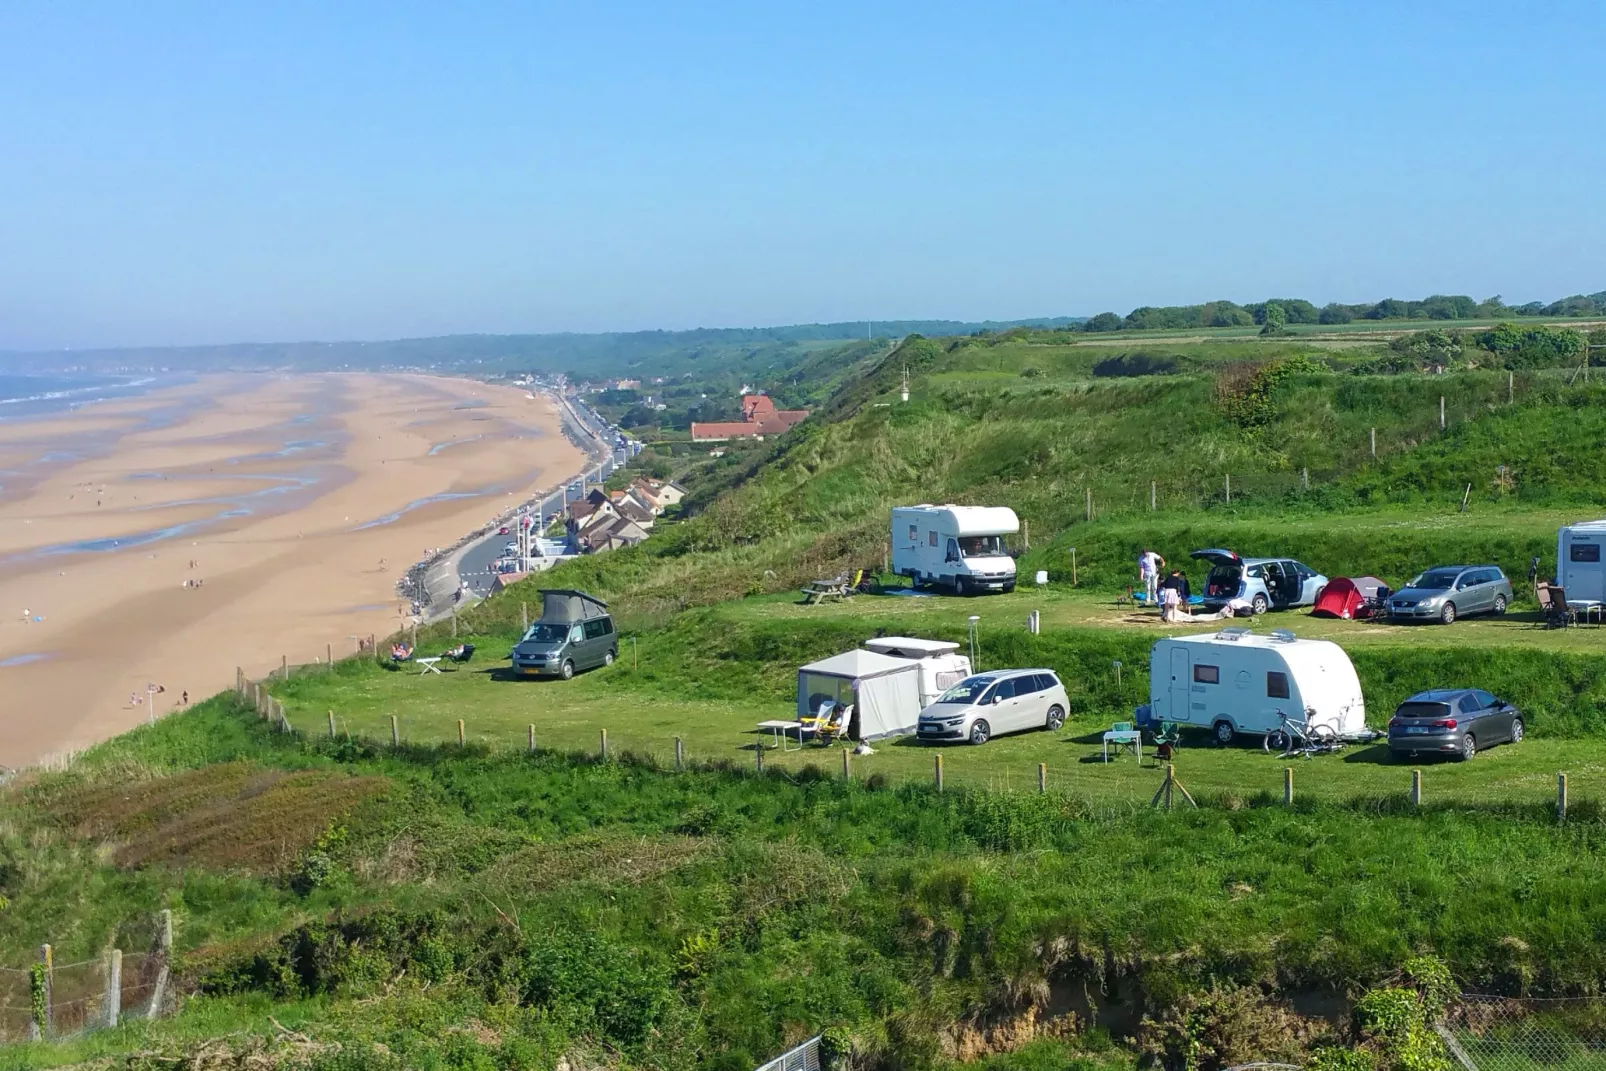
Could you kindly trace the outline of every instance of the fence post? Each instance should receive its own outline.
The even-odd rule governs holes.
[[[1292,806],[1294,799],[1294,771],[1292,767],[1285,767],[1283,781],[1283,801],[1285,806]]]
[[[282,680],[289,680],[289,669],[287,655],[281,654],[281,673],[280,675]]]
[[[333,662],[332,651],[332,643],[326,642],[326,664],[332,667]]]
[[[390,715],[391,741],[393,748],[399,746],[399,726],[397,716],[393,714]]]
[[[1308,466],[1302,468],[1302,489],[1309,490]]]
[[[1231,501],[1231,490],[1230,473],[1225,475],[1225,503],[1230,505]]]
[[[521,631],[528,631],[528,615],[527,602],[521,602]]]
[[[607,730],[604,728],[600,730],[600,747],[599,754],[601,759],[606,760],[608,756],[607,734]]]
[[[109,1028],[116,1028],[120,1019],[122,951],[114,948],[110,954],[106,976],[106,988],[104,998],[105,1025]]]
[[[842,759],[841,763],[842,771],[842,778],[845,782],[850,779],[850,750],[845,748],[841,752]]]
[[[1370,429],[1370,451],[1372,459],[1375,460],[1377,456],[1376,439],[1376,430],[1375,426]]]
[[[761,739],[755,746],[755,769],[757,773],[762,774],[763,770],[763,755],[764,749]]]
[[[1412,782],[1410,796],[1413,807],[1419,808],[1421,804],[1422,792],[1422,773],[1420,769],[1412,770]]]
[[[458,620],[456,611],[454,608],[451,614],[452,635],[456,639],[458,635]]]
[[[1086,504],[1085,513],[1086,521],[1090,523],[1093,518],[1093,498],[1091,489],[1089,486],[1086,490]]]
[[[1157,481],[1151,480],[1150,508],[1151,512],[1155,511],[1157,507]]]
[[[1514,403],[1514,371],[1508,371],[1508,405]]]
[[[684,744],[682,738],[676,736],[674,741],[675,769],[677,773],[684,771]]]
[[[1037,768],[1038,791],[1041,794],[1046,792],[1046,763],[1040,762]]]
[[[158,938],[158,952],[161,958],[158,973],[144,1017],[151,1020],[160,1014],[165,998],[165,992],[170,980],[170,965],[172,942],[172,915],[170,909],[163,909],[160,914],[160,924]]]
[[[1439,400],[1439,425],[1442,432],[1446,429],[1446,417],[1445,398],[1442,394]]]
[[[328,710],[327,717],[328,736],[332,740],[336,735],[336,729],[335,716],[333,710]]]
[[[465,725],[463,719],[457,719],[457,729],[458,743],[461,748],[465,743]]]
[[[53,977],[53,947],[48,943],[44,943],[40,950],[40,969],[31,989],[34,1023],[41,1039],[49,1038],[51,1030]],[[38,990],[32,989],[35,984]]]
[[[528,753],[532,754],[536,751],[535,734],[535,725],[531,722],[528,726],[527,737],[527,749]]]
[[[940,794],[944,789],[943,758],[941,754],[934,755],[934,783],[936,791]]]
[[[263,707],[261,686],[259,682],[252,682],[253,698],[253,704],[259,718],[266,720],[266,714]]]
[[[1557,814],[1558,820],[1565,820],[1568,807],[1568,775],[1564,772],[1558,774],[1557,787]]]

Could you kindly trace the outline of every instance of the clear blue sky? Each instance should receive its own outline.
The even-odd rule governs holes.
[[[1458,291],[1516,302],[1606,289],[1605,5],[1597,3],[1117,4],[434,4],[365,2],[103,3],[11,0],[0,6],[0,348],[767,324],[874,318],[1008,318],[1270,295],[1354,301]]]

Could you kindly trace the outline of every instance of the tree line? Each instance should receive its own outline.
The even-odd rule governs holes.
[[[1550,303],[1534,302],[1508,307],[1499,295],[1478,301],[1464,295],[1433,295],[1420,300],[1385,299],[1371,304],[1330,303],[1320,307],[1309,301],[1295,298],[1275,298],[1259,303],[1240,304],[1224,300],[1179,306],[1140,306],[1123,317],[1113,312],[1100,312],[1074,329],[1084,332],[1270,326],[1273,334],[1283,325],[1276,322],[1280,315],[1286,325],[1303,324],[1340,325],[1357,321],[1502,319],[1536,316],[1606,317],[1606,290],[1588,295],[1574,295]]]

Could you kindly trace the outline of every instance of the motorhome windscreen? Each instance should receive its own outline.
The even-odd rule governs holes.
[[[1000,556],[1006,554],[1002,537],[997,535],[963,537],[960,541],[961,554],[966,558],[975,557]]]
[[[805,674],[803,681],[804,692],[807,696],[807,711],[812,714],[818,714],[825,703],[832,702],[839,706],[851,705],[854,701],[853,685],[850,679],[834,676]]]
[[[532,624],[519,642],[554,643],[559,643],[565,638],[569,631],[569,625],[565,623],[537,622]]]

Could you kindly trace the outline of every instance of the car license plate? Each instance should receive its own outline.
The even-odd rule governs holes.
[[[1429,731],[1428,727],[1422,726],[1408,726],[1403,728],[1403,732],[1407,734],[1425,734]]]

